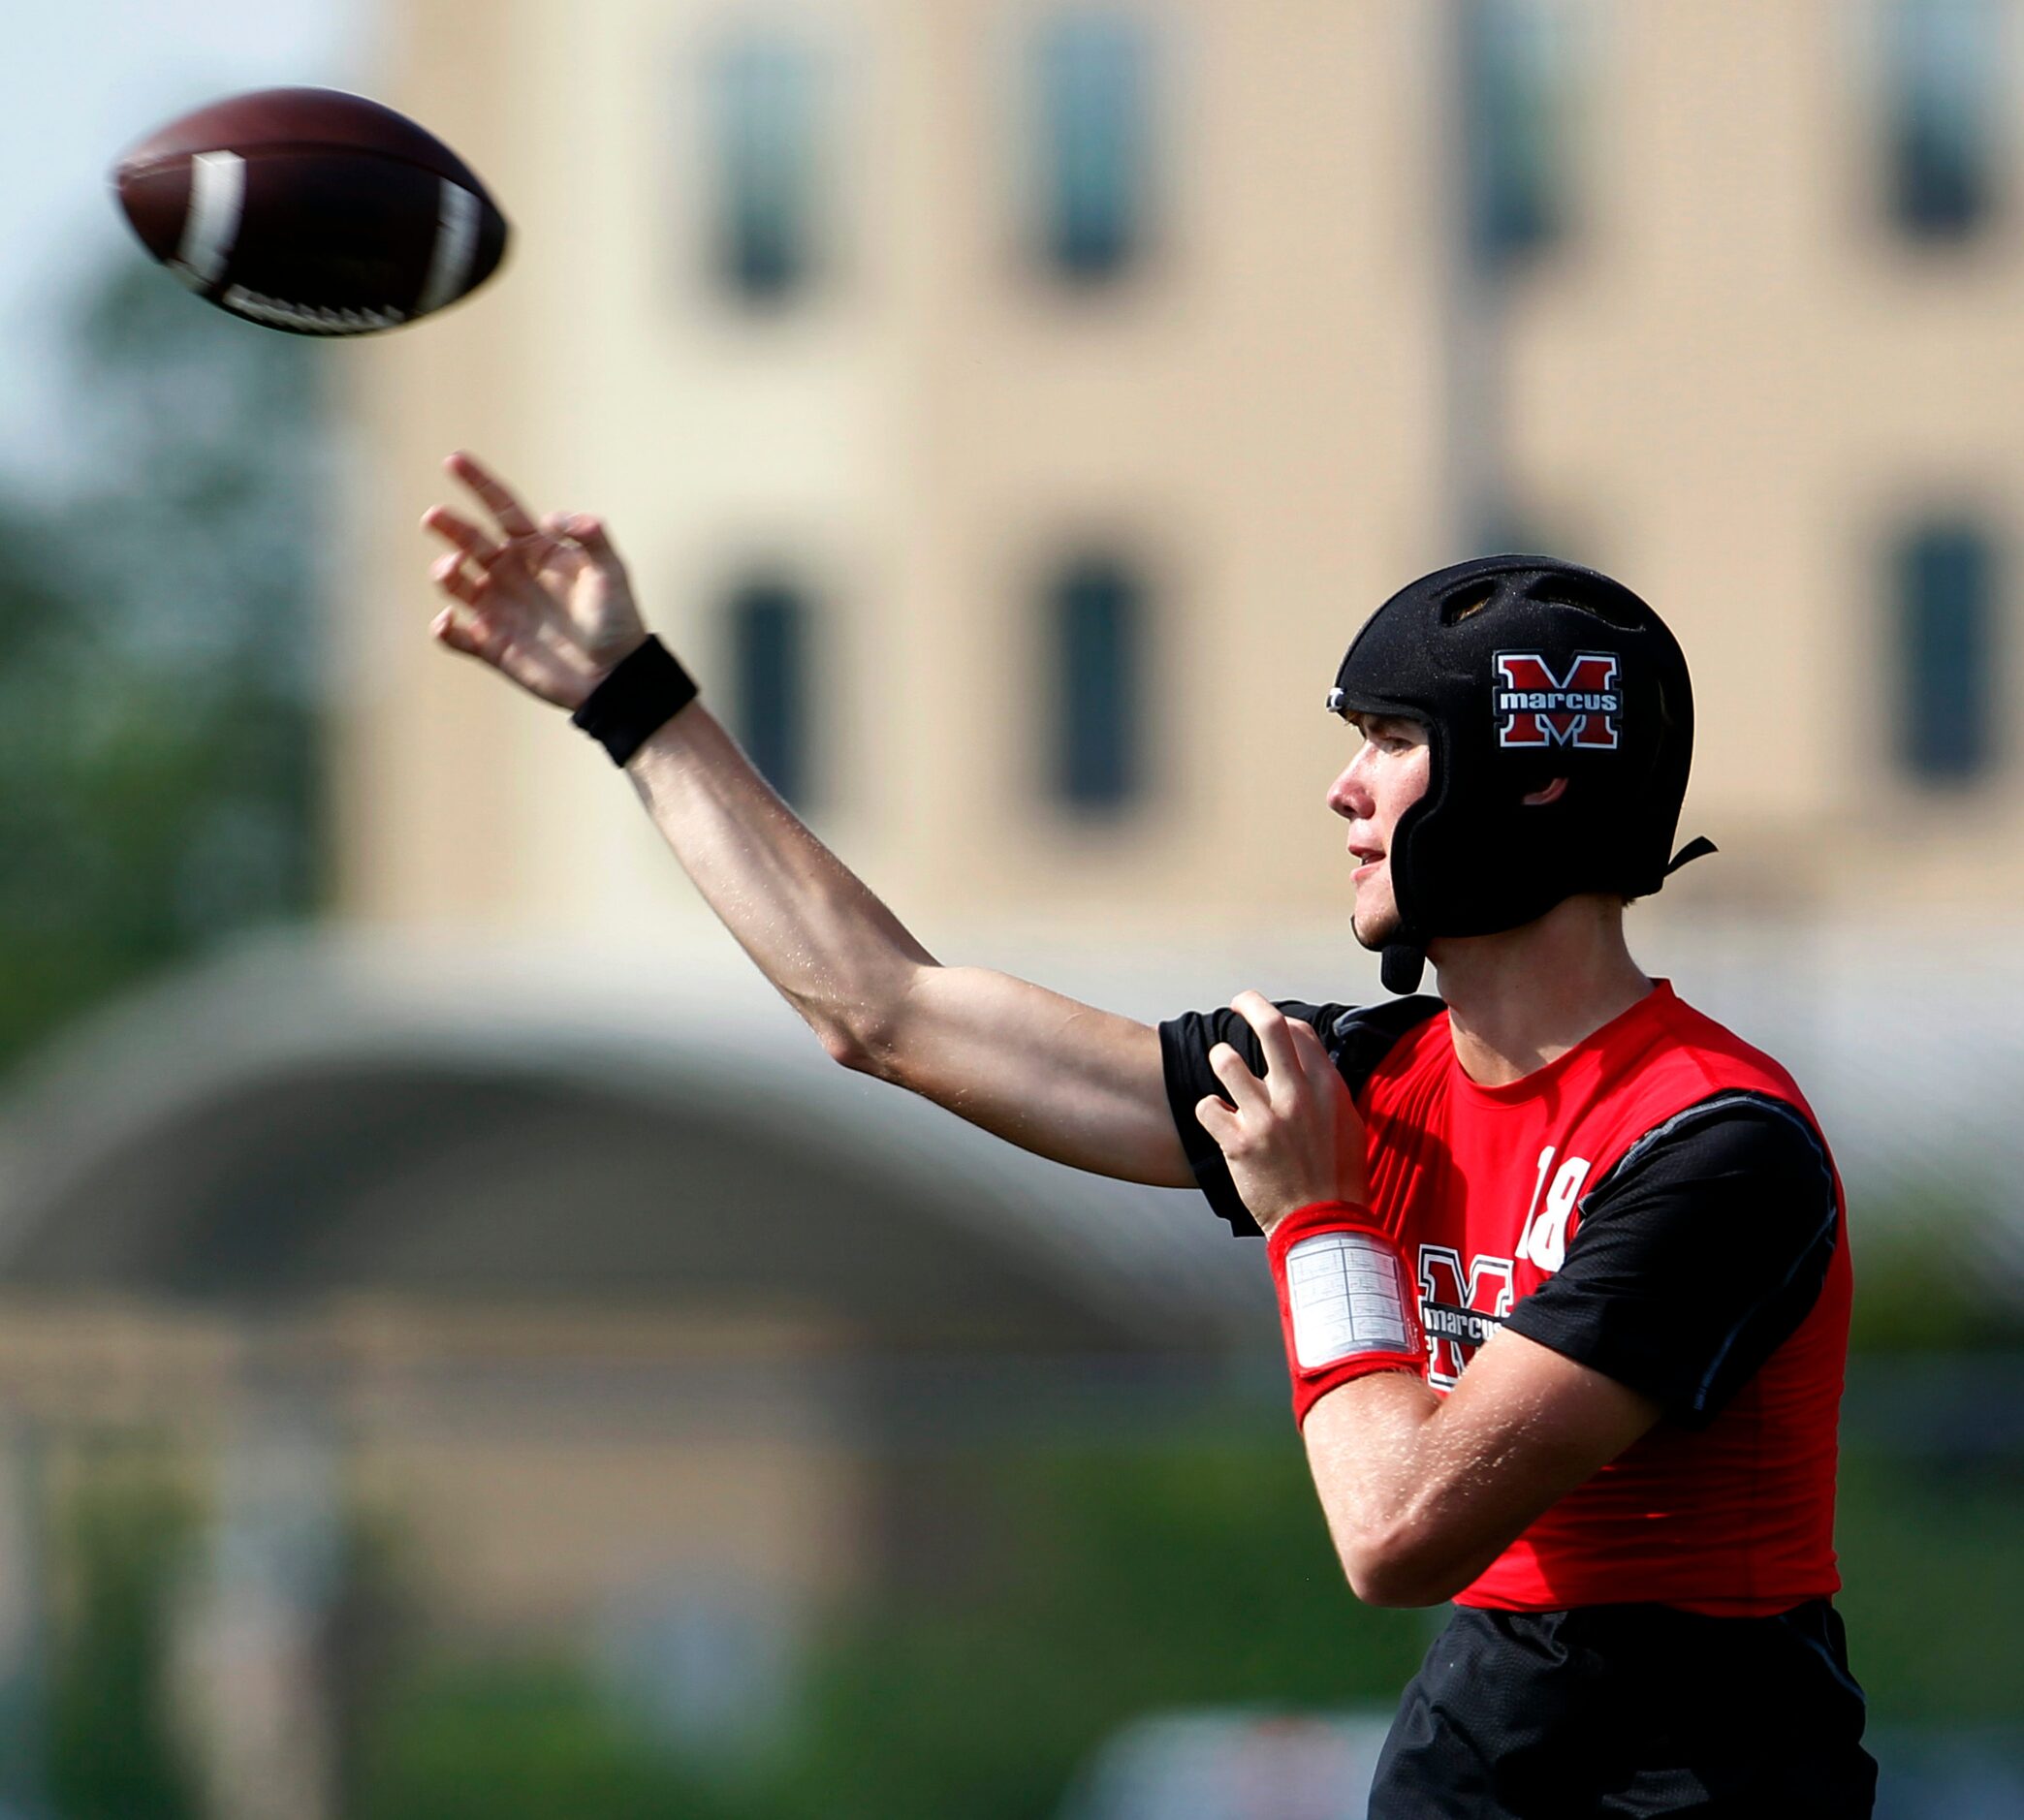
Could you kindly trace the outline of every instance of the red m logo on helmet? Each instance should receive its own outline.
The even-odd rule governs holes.
[[[1622,696],[1619,684],[1619,658],[1613,654],[1582,653],[1572,658],[1565,676],[1557,676],[1545,658],[1537,653],[1500,652],[1493,658],[1499,680],[1494,690],[1500,746],[1514,748],[1564,746],[1610,750],[1619,747]]]

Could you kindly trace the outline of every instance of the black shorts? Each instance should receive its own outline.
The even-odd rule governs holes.
[[[1458,1609],[1407,1687],[1376,1773],[1371,1820],[1570,1820],[1692,1815],[1711,1820],[1858,1820],[1872,1812],[1877,1771],[1860,1742],[1865,1716],[1863,1693],[1849,1671],[1842,1621],[1827,1600],[1818,1600],[1772,1617],[1715,1618],[1656,1605],[1599,1606],[1541,1615]]]

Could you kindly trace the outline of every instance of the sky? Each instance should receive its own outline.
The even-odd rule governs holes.
[[[146,259],[112,200],[107,173],[120,151],[153,128],[209,99],[251,88],[305,83],[360,89],[368,86],[371,6],[362,0],[0,0],[8,44],[6,107],[0,110],[0,151],[12,178],[0,195],[0,479],[33,484],[39,472],[61,466],[64,412],[58,362],[66,311],[90,274],[121,259]]]

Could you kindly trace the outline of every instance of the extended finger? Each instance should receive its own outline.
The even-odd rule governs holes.
[[[423,528],[438,536],[477,562],[488,563],[496,557],[499,548],[486,532],[448,507],[437,505],[426,512],[421,521]]]
[[[478,656],[482,641],[482,635],[472,615],[464,609],[453,603],[437,614],[430,627],[432,637],[447,647],[466,655]]]
[[[1289,1083],[1300,1073],[1300,1066],[1293,1045],[1287,1018],[1260,993],[1247,989],[1232,999],[1232,1006],[1249,1023],[1259,1040],[1268,1080],[1277,1079]]]
[[[466,485],[491,512],[502,532],[510,538],[533,535],[538,527],[515,493],[481,462],[464,451],[458,451],[445,461],[446,469]]]
[[[475,605],[485,591],[485,578],[467,568],[461,552],[454,550],[436,561],[431,568],[431,580],[440,590],[463,602]]]

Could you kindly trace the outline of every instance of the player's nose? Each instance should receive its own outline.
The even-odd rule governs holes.
[[[1375,808],[1375,802],[1362,777],[1358,762],[1354,760],[1332,781],[1326,796],[1327,805],[1335,814],[1348,820],[1368,818]]]

